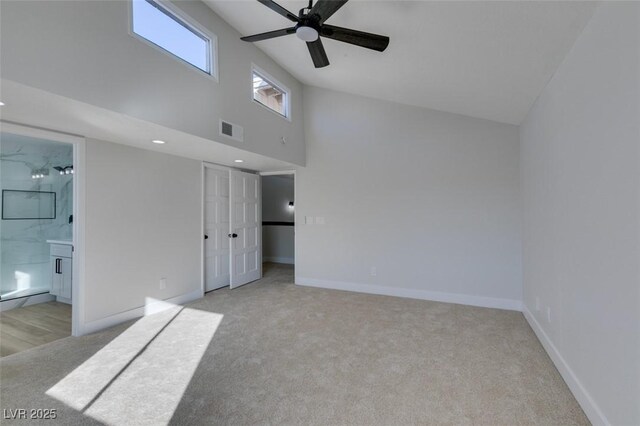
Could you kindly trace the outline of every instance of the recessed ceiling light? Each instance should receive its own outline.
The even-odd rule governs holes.
[[[157,144],[165,144],[166,142],[162,140],[152,140],[152,143]]]
[[[0,102],[0,106],[5,106],[5,103],[1,101]]]
[[[239,163],[245,162],[243,160],[237,159],[235,160],[234,161],[234,162]]]

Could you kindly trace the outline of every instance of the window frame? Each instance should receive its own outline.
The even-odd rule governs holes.
[[[216,35],[179,8],[167,0],[128,0],[129,5],[128,9],[129,17],[129,35],[178,62],[197,72],[199,74],[219,82],[218,75],[218,41]],[[206,41],[208,41],[207,60],[209,67],[209,71],[204,70],[146,38],[134,31],[134,13],[133,9],[134,1],[144,1],[152,3],[172,19]]]
[[[250,84],[250,98],[253,104],[259,105],[262,108],[292,123],[291,110],[292,112],[291,103],[291,90],[268,73],[258,66],[252,63],[251,65]],[[284,115],[279,112],[260,102],[254,98],[253,87],[253,74],[258,74],[263,79],[282,92],[285,96],[285,113]]]

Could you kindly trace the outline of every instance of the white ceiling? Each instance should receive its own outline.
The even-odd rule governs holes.
[[[322,39],[332,65],[322,69],[314,69],[304,42],[292,35],[255,44],[303,83],[345,92],[519,125],[534,101],[569,50],[597,7],[596,2],[558,1],[514,2],[480,1],[398,1],[352,0],[326,22],[331,24],[390,36],[391,41],[386,51],[381,53],[326,39]],[[203,0],[217,13],[243,35],[248,35],[288,27],[292,23],[254,0]],[[308,2],[302,0],[280,0],[280,4],[295,13]]]

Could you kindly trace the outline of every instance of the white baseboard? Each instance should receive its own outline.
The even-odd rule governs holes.
[[[185,304],[203,297],[203,293],[201,288],[192,292],[164,300],[155,300],[143,306],[103,318],[86,323],[82,326],[80,335],[84,335],[97,332],[116,325],[130,320],[162,311],[178,305]]]
[[[56,299],[56,301],[62,303],[72,305],[72,299],[68,299],[60,296],[57,296]]]
[[[263,257],[263,262],[269,262],[287,264],[295,264],[295,262],[294,258],[284,257]]]
[[[588,418],[594,426],[609,426],[610,422],[607,419],[591,396],[582,384],[571,368],[533,315],[526,306],[523,306],[523,314],[544,348],[553,362]]]
[[[520,300],[505,299],[461,294],[430,291],[415,289],[390,287],[367,284],[353,283],[337,281],[323,280],[295,276],[295,283],[299,285],[364,293],[399,297],[434,301],[441,302],[508,310],[521,311],[522,305]]]
[[[56,300],[56,297],[48,293],[39,294],[38,295],[22,297],[14,299],[4,300],[0,302],[0,312],[6,311],[17,308],[41,303],[44,303]]]

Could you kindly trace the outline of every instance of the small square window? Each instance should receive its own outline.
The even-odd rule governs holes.
[[[160,2],[153,0],[132,0],[132,32],[156,46],[187,63],[208,74],[213,75],[212,52],[212,40],[183,17],[174,12]]]
[[[289,91],[269,77],[266,76],[264,72],[258,71],[254,68],[252,75],[253,89],[253,99],[260,104],[283,116],[284,117],[289,118]]]

